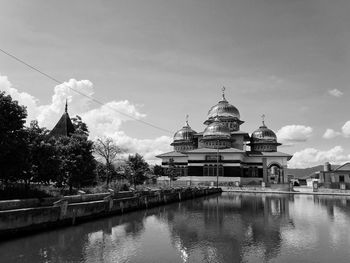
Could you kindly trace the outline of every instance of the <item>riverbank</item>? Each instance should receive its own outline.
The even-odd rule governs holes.
[[[313,188],[307,187],[293,187],[293,190],[284,190],[272,189],[268,187],[263,188],[261,187],[222,187],[222,191],[225,192],[249,193],[262,193],[283,194],[294,194],[315,195],[346,196],[350,196],[350,190],[326,189],[323,188],[317,189],[317,193],[313,191]]]
[[[127,192],[92,194],[86,195],[66,196],[60,199],[56,198],[48,198],[25,200],[9,200],[0,202],[0,231],[1,241],[13,237],[36,232],[56,227],[74,225],[91,219],[113,215],[122,214],[130,211],[139,210],[174,202],[196,198],[221,192],[221,188],[177,188],[179,189],[159,190],[155,190],[136,192]]]

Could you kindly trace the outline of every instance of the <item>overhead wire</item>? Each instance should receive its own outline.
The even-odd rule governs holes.
[[[68,88],[74,92],[91,100],[96,103],[100,105],[103,105],[122,115],[134,120],[143,124],[162,131],[173,134],[172,133],[172,132],[168,130],[156,125],[151,123],[134,117],[128,114],[124,113],[97,99],[91,96],[73,88],[67,85]],[[60,84],[65,83],[64,82],[57,79],[49,74],[46,73],[34,66],[16,56],[1,48],[0,49],[1,52],[24,65],[37,72],[58,84]]]

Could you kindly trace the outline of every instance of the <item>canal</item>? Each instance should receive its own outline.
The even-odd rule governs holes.
[[[234,193],[221,193],[223,194],[205,197],[145,210],[93,221],[72,227],[57,229],[0,243],[0,262],[132,262],[170,262],[319,262],[350,262],[350,197],[315,196],[307,195],[238,194]]]

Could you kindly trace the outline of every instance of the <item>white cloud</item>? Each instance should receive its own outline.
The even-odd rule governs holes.
[[[343,94],[343,92],[337,89],[331,89],[333,90],[328,90],[328,93],[332,96],[337,97],[341,97]]]
[[[0,73],[0,90],[5,92],[12,97],[13,100],[17,100],[18,101],[20,105],[25,105],[27,109],[28,116],[27,119],[28,123],[36,117],[39,112],[38,105],[37,107],[38,100],[29,94],[25,92],[19,92],[17,89],[13,88],[11,83],[8,79],[7,76],[2,76]]]
[[[343,126],[342,128],[342,132],[345,137],[350,137],[350,121],[347,121]]]
[[[7,77],[0,75],[0,89],[11,95],[13,99],[18,100],[19,104],[27,106],[28,115],[27,123],[34,119],[38,120],[40,126],[46,127],[51,130],[64,111],[65,100],[67,99],[69,104],[69,113],[74,116],[79,114],[90,130],[90,138],[94,139],[98,137],[110,137],[114,139],[118,145],[128,150],[129,154],[140,153],[145,159],[151,163],[160,162],[155,156],[163,152],[170,151],[171,137],[163,136],[153,139],[139,139],[128,136],[121,128],[122,124],[127,121],[135,121],[122,114],[128,115],[136,119],[140,119],[147,116],[139,111],[136,106],[131,103],[127,100],[119,101],[111,101],[96,108],[92,108],[91,100],[71,90],[76,90],[89,96],[93,96],[94,92],[93,84],[88,80],[82,80],[78,81],[73,79],[56,86],[50,104],[39,105],[39,101],[34,97],[27,93],[19,91],[13,87]]]
[[[290,168],[303,168],[310,167],[322,164],[326,162],[329,162],[333,164],[341,164],[345,162],[350,161],[350,154],[345,154],[344,149],[340,146],[334,146],[336,147],[324,151],[313,148],[307,148],[303,150],[297,152],[293,154],[293,158],[289,162],[288,164]]]
[[[323,135],[322,137],[325,139],[332,139],[336,137],[341,135],[341,133],[333,130],[334,129],[327,129]]]
[[[166,152],[171,150],[170,144],[172,140],[169,136],[163,136],[153,139],[139,139],[128,136],[121,128],[122,123],[131,119],[115,111],[116,110],[120,112],[125,113],[137,119],[145,117],[145,114],[140,113],[135,106],[126,100],[124,101],[112,101],[98,108],[89,111],[81,115],[82,119],[87,123],[90,131],[90,136],[92,139],[100,137],[108,137],[113,138],[116,143],[122,148],[127,149],[127,153],[141,153],[149,163],[153,163],[160,162],[160,159],[155,158],[155,156],[161,153]]]
[[[91,108],[91,100],[87,97],[83,96],[72,90],[73,89],[81,93],[91,96],[94,94],[93,88],[93,84],[88,80],[82,80],[78,81],[74,79],[70,79],[69,81],[55,86],[54,91],[50,104],[38,106],[39,113],[36,117],[40,125],[44,126],[51,129],[63,112],[66,99],[68,100],[69,112],[76,114],[81,114],[87,111]]]
[[[347,121],[342,127],[341,132],[334,131],[333,129],[327,129],[323,136],[323,138],[327,139],[331,139],[333,138],[341,135],[347,138],[350,137],[350,121]]]
[[[287,125],[278,130],[277,133],[278,140],[282,143],[286,145],[292,145],[297,142],[302,142],[306,141],[309,137],[311,137],[313,129],[311,127],[300,125]]]

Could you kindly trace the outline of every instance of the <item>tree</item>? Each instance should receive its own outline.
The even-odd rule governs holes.
[[[168,168],[166,169],[166,173],[167,175],[170,179],[170,187],[171,185],[171,181],[175,181],[177,178],[176,170],[174,162],[174,159],[172,158],[169,159]]]
[[[110,180],[111,180],[118,177],[119,175],[117,169],[114,165],[112,165],[112,169],[108,168],[106,164],[98,161],[97,162],[96,172],[97,171],[98,180],[102,182],[107,182],[109,176]]]
[[[17,101],[12,100],[11,96],[5,94],[5,92],[0,92],[0,179],[6,184],[10,181],[17,181],[23,174],[26,155],[26,135],[24,129],[24,125],[27,114],[25,106],[20,106]]]
[[[89,131],[87,126],[86,123],[83,122],[81,117],[78,115],[74,116],[76,117],[71,118],[73,126],[74,126],[75,132],[76,133],[81,135],[85,135],[87,138],[89,135]]]
[[[127,162],[127,166],[129,167],[130,171],[130,175],[129,180],[130,184],[136,185],[141,184],[147,179],[146,174],[150,170],[148,164],[140,154],[136,153],[135,155],[129,155]]]
[[[97,140],[94,144],[94,152],[101,158],[102,158],[106,166],[106,181],[108,187],[113,175],[114,174],[116,173],[115,168],[113,164],[117,159],[118,155],[124,151],[121,148],[116,145],[112,138],[106,138],[104,139],[97,139]]]
[[[28,148],[26,164],[26,180],[27,184],[31,181],[39,182],[44,183],[48,183],[51,181],[55,181],[59,174],[59,168],[60,162],[57,153],[55,145],[55,140],[48,137],[49,131],[45,128],[40,128],[37,121],[32,121],[29,127],[26,128],[27,136],[27,142]]]
[[[165,175],[163,167],[160,165],[156,165],[153,167],[153,171],[154,175],[160,176],[164,176]]]
[[[56,150],[59,157],[60,162],[59,175],[56,181],[57,186],[68,185],[71,192],[73,187],[80,188],[80,187],[90,185],[94,183],[96,178],[95,174],[96,162],[93,156],[93,141],[88,140],[86,136],[79,134],[74,134],[70,137],[63,136],[56,139],[55,145],[57,148]]]

